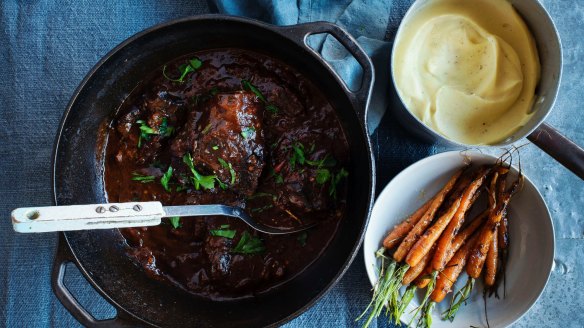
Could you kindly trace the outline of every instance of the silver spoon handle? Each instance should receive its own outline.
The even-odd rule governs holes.
[[[164,206],[165,217],[180,216],[178,217],[191,216],[206,216],[217,215],[237,218],[243,221],[255,230],[269,234],[287,234],[298,230],[299,231],[309,228],[310,226],[299,228],[293,230],[289,229],[280,229],[264,225],[257,222],[249,216],[246,212],[239,208],[225,205],[215,204],[210,205],[198,205],[194,206],[190,205],[178,206]]]
[[[228,216],[233,217],[240,218],[245,215],[243,211],[236,207],[229,206],[216,204],[210,205],[195,205],[197,206],[190,205],[168,206],[164,206],[164,217],[172,217],[177,216],[181,217],[192,216],[209,216],[213,215]]]
[[[82,205],[35,207],[19,208],[12,211],[11,217],[14,230],[21,233],[34,233],[60,231],[67,231],[97,229],[126,228],[130,227],[153,226],[161,223],[161,219],[165,214],[162,203],[155,202],[137,202]]]

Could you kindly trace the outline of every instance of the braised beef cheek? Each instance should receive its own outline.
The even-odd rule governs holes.
[[[273,236],[258,233],[237,219],[225,217],[166,218],[160,226],[120,230],[127,243],[127,254],[152,277],[178,286],[197,295],[217,299],[245,297],[270,290],[301,272],[321,254],[333,237],[345,213],[349,157],[347,141],[334,110],[320,91],[298,71],[283,63],[265,55],[246,50],[221,49],[196,53],[176,60],[153,72],[128,98],[114,116],[108,132],[106,148],[105,183],[108,201],[113,202],[158,200],[167,205],[198,204],[228,204],[242,207],[257,220],[273,226],[292,226],[317,220],[322,223],[311,230],[293,235]]]

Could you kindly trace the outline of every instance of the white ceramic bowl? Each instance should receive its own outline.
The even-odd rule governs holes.
[[[490,327],[505,327],[515,322],[527,312],[540,296],[547,282],[553,265],[554,251],[554,233],[552,221],[544,200],[532,182],[526,177],[523,189],[513,197],[509,205],[508,214],[510,229],[510,247],[507,268],[506,298],[502,298],[502,286],[499,290],[500,300],[493,297],[487,299],[487,308]],[[367,273],[372,286],[377,280],[377,261],[373,253],[381,247],[383,238],[390,229],[418,208],[441,188],[455,171],[463,166],[469,159],[476,164],[495,163],[496,157],[472,151],[453,151],[432,156],[419,161],[398,174],[384,189],[376,201],[364,239],[364,256]],[[453,323],[441,320],[440,314],[448,308],[452,293],[433,310],[433,328],[452,327],[486,326],[482,295],[483,285],[482,280],[477,282],[466,306],[461,307]],[[401,321],[407,324],[413,315],[412,310],[419,305],[422,296],[421,291],[406,310]],[[463,273],[454,287],[455,292],[466,283],[467,276]],[[515,178],[519,172],[513,167],[509,179]]]

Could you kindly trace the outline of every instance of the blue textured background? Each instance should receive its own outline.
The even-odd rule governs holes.
[[[18,235],[13,232],[9,220],[9,212],[16,207],[51,204],[50,180],[51,154],[55,133],[64,108],[77,85],[96,62],[111,49],[131,35],[157,23],[212,10],[205,1],[157,1],[153,0],[108,2],[102,1],[0,1],[0,150],[0,218],[0,266],[0,327],[14,327],[79,326],[54,297],[50,287],[50,271],[58,234]],[[410,0],[363,1],[359,0],[286,1],[253,0],[244,3],[258,5],[242,7],[240,1],[217,1],[217,8],[225,12],[242,14],[281,24],[327,19],[347,27],[374,58],[378,72],[378,84],[372,108],[374,112],[373,127],[381,120],[380,127],[373,135],[378,168],[379,189],[402,169],[416,160],[445,149],[422,144],[412,139],[387,115],[381,119],[387,101],[388,59],[391,38]],[[580,209],[584,203],[583,182],[531,145],[521,152],[525,171],[542,193],[554,218],[557,243],[556,264],[549,284],[542,297],[516,327],[581,327],[583,322],[584,286],[584,217]],[[584,101],[584,81],[581,77],[584,67],[584,2],[577,0],[544,0],[544,4],[558,25],[564,48],[564,73],[558,102],[548,121],[580,144],[584,144],[584,134],[581,105]],[[289,327],[331,327],[354,326],[353,320],[368,302],[370,288],[362,264],[362,255],[358,257],[341,282],[310,310],[289,323]],[[87,308],[99,318],[108,318],[114,310],[92,290],[72,265],[66,277],[67,285]],[[350,79],[352,71],[349,60],[338,56],[333,43],[325,39],[317,41],[326,56]],[[387,326],[381,319],[378,326]]]

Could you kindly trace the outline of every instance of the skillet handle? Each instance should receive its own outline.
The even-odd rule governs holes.
[[[549,125],[543,123],[533,132],[527,137],[528,139],[556,160],[565,167],[569,169],[579,177],[584,180],[584,150],[579,146],[561,134],[555,129]]]
[[[62,304],[69,312],[77,320],[85,327],[136,327],[137,325],[134,320],[130,318],[128,314],[124,313],[117,309],[117,313],[114,318],[103,320],[98,320],[85,310],[82,306],[70,292],[64,284],[64,279],[67,263],[75,263],[74,258],[68,248],[64,239],[63,234],[60,234],[57,252],[53,265],[51,279],[51,283],[53,291],[56,296]]]
[[[366,127],[367,109],[375,77],[373,64],[370,58],[353,37],[345,30],[339,26],[329,22],[321,21],[280,27],[286,37],[292,38],[296,43],[321,58],[322,62],[326,64],[342,83],[344,89],[350,97],[352,102],[358,110],[358,114]],[[311,35],[327,33],[335,37],[357,61],[363,70],[362,82],[360,88],[355,91],[350,90],[341,78],[319,53],[310,47],[307,43],[307,37]]]

